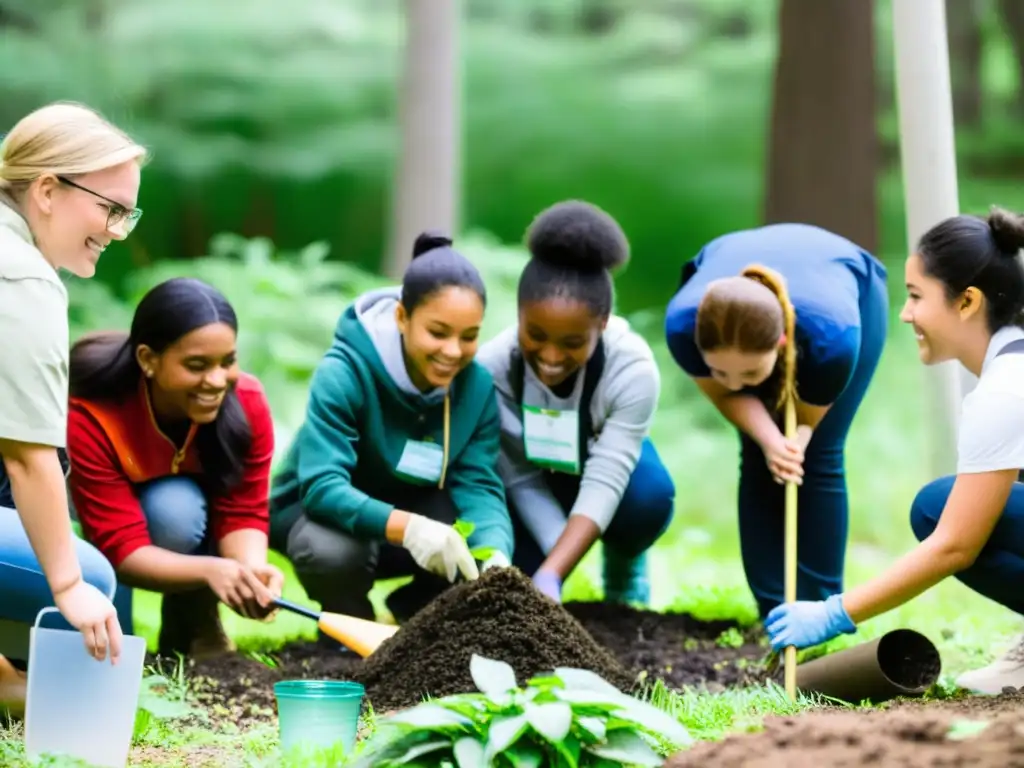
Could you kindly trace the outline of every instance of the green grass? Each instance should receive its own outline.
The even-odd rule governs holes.
[[[735,506],[737,455],[735,434],[724,428],[713,409],[690,392],[692,385],[663,359],[665,397],[653,436],[677,483],[677,507],[673,525],[652,551],[653,604],[656,609],[689,611],[703,618],[728,617],[753,622],[756,613],[740,567]],[[852,510],[847,585],[865,580],[915,543],[906,516],[916,490],[928,480],[924,404],[918,394],[924,373],[909,333],[894,318],[891,336],[879,372],[851,434],[847,455]],[[944,662],[940,690],[948,689],[957,672],[986,662],[1021,629],[1018,617],[951,579],[897,610],[865,623],[856,635],[840,638],[824,647],[829,650],[865,641],[896,627],[909,627],[925,633],[939,648]],[[280,762],[273,725],[240,734],[176,728],[174,722],[154,717],[138,736],[133,765],[203,765],[207,757],[213,765],[331,765],[331,759],[302,759]],[[790,703],[781,690],[773,686],[713,694],[697,691],[675,694],[654,683],[651,700],[678,717],[700,739],[717,739],[730,732],[756,729],[764,715],[792,713],[816,706],[811,699]],[[227,630],[246,651],[268,650],[297,637],[313,638],[315,629],[309,621],[283,612],[271,625],[249,621],[223,610]],[[567,583],[567,600],[599,597],[600,548],[591,552]],[[136,603],[137,629],[154,647],[159,617],[157,596],[140,592]],[[21,766],[19,733],[9,730],[0,741],[0,764]],[[288,577],[285,595],[301,602],[309,602],[286,562],[279,560]],[[380,609],[382,596],[398,582],[378,584],[373,596]],[[894,287],[893,304],[898,308],[903,293]]]

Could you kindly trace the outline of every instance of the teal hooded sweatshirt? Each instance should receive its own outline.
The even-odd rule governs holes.
[[[394,508],[409,510],[410,499],[439,487],[437,480],[416,480],[415,473],[399,471],[408,442],[436,444],[435,458],[442,454],[445,414],[443,389],[422,393],[409,379],[395,314],[400,288],[385,288],[362,295],[339,317],[332,345],[313,374],[305,419],[272,486],[270,509],[272,527],[283,536],[299,515],[299,506],[312,520],[360,538],[383,540],[388,518]],[[499,413],[492,376],[475,360],[457,375],[450,387],[448,459],[442,479],[460,518],[473,524],[470,547],[494,547],[512,559],[513,535],[502,482],[497,470],[500,435]]]

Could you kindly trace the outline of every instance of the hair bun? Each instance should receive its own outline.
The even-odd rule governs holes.
[[[1001,208],[993,206],[987,220],[992,236],[999,250],[1008,257],[1016,257],[1021,249],[1024,248],[1024,220],[1021,216]]]
[[[416,239],[414,243],[412,257],[414,259],[423,254],[435,249],[445,247],[450,247],[454,244],[451,238],[438,231],[427,231],[420,234]]]
[[[612,270],[625,264],[630,256],[628,240],[616,220],[601,208],[585,201],[569,200],[554,204],[539,214],[531,224],[527,232],[527,246],[533,258],[564,268],[582,271]]]

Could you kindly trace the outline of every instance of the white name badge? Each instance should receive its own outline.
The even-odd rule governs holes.
[[[410,478],[436,484],[439,480],[442,472],[444,457],[443,449],[437,443],[408,440],[406,444],[396,469],[398,473]]]
[[[579,474],[579,417],[577,411],[552,410],[529,406],[523,406],[523,428],[525,452],[528,460],[541,466],[573,474]]]

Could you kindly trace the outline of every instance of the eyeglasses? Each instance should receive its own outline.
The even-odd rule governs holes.
[[[62,183],[88,193],[102,200],[107,204],[108,216],[106,225],[108,229],[114,228],[123,222],[126,236],[132,232],[141,217],[143,212],[141,208],[129,209],[119,203],[73,181],[63,175],[55,177]]]

